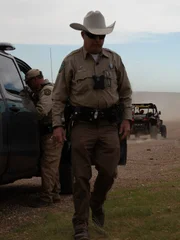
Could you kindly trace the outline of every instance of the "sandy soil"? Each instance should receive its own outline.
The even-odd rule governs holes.
[[[114,185],[113,188],[120,187],[135,187],[139,185],[145,185],[153,182],[162,181],[167,181],[174,178],[179,178],[177,169],[180,169],[180,162],[179,158],[180,154],[180,122],[174,122],[165,122],[168,130],[168,135],[167,139],[162,139],[159,136],[158,140],[154,140],[143,138],[136,140],[132,136],[128,143],[128,159],[126,167],[120,166],[118,169],[118,176]],[[40,186],[40,177],[27,180],[21,180],[11,184],[0,187],[0,234],[7,232],[14,227],[20,226],[23,223],[30,220],[33,222],[38,216],[39,211],[45,211],[41,209],[33,209],[27,206],[30,195],[39,192]],[[72,206],[72,195],[67,196],[62,196],[62,202],[52,207],[59,211]],[[96,173],[95,170],[91,182],[93,183]]]

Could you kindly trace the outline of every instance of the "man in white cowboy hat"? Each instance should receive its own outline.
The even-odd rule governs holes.
[[[74,29],[80,30],[84,42],[83,47],[72,52],[65,58],[60,68],[55,84],[53,94],[53,106],[52,110],[53,120],[53,134],[57,141],[62,142],[65,140],[65,134],[62,122],[62,118],[67,98],[71,106],[71,150],[73,175],[74,179],[73,186],[73,196],[75,212],[72,220],[75,232],[74,238],[77,240],[89,239],[88,229],[89,211],[89,206],[92,211],[92,219],[94,223],[100,227],[103,227],[105,217],[103,207],[108,192],[113,185],[120,156],[120,144],[119,133],[122,139],[128,135],[130,130],[130,123],[132,116],[131,106],[132,102],[131,98],[132,92],[131,87],[123,62],[118,54],[108,49],[102,48],[106,35],[112,32],[114,28],[115,22],[111,26],[106,26],[105,19],[101,12],[97,11],[89,11],[85,17],[83,24],[73,23],[69,25]],[[98,171],[98,175],[95,181],[93,192],[90,194],[90,185],[89,181],[92,175],[91,168],[92,161]],[[124,104],[124,113],[120,112],[118,106]],[[118,124],[121,117],[121,125]]]

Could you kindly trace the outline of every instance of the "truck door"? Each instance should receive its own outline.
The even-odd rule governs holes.
[[[2,89],[0,84],[0,177],[4,172],[5,170],[7,165],[8,149],[7,132],[7,127],[6,110],[3,97],[2,96]]]
[[[40,152],[39,136],[38,127],[38,123],[37,119],[34,105],[30,99],[24,87],[18,66],[14,59],[7,55],[0,55],[0,77],[2,85],[5,102],[8,114],[7,122],[8,140],[9,149],[8,156],[8,167],[7,172],[12,175],[13,174],[23,177],[27,177],[37,170],[39,162]]]

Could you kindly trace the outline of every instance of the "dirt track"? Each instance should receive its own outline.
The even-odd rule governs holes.
[[[177,169],[180,169],[180,162],[179,158],[180,154],[180,122],[173,122],[169,123],[166,123],[168,131],[168,138],[166,139],[150,140],[152,139],[133,140],[133,138],[128,141],[128,161],[126,167],[119,167],[118,177],[113,187],[124,187],[129,186],[133,187],[141,184],[145,185],[149,183],[164,180],[168,181],[172,178],[179,178]],[[28,208],[27,203],[31,193],[37,193],[40,188],[40,178],[34,178],[29,180],[24,180],[18,181],[12,184],[0,187],[0,234],[7,232],[9,230],[15,226],[19,226],[27,220],[38,218],[38,212],[44,210]],[[54,207],[59,211],[63,208],[66,208],[72,205],[72,195],[68,196],[62,196],[62,202]],[[92,181],[96,175],[95,172]]]

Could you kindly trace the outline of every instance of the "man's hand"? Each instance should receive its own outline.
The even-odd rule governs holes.
[[[123,120],[120,126],[119,133],[121,137],[121,140],[125,139],[129,134],[130,132],[130,124],[129,120]]]
[[[55,140],[56,141],[59,143],[64,143],[65,140],[66,142],[66,136],[65,131],[63,127],[58,127],[54,129],[53,132],[53,137]]]

